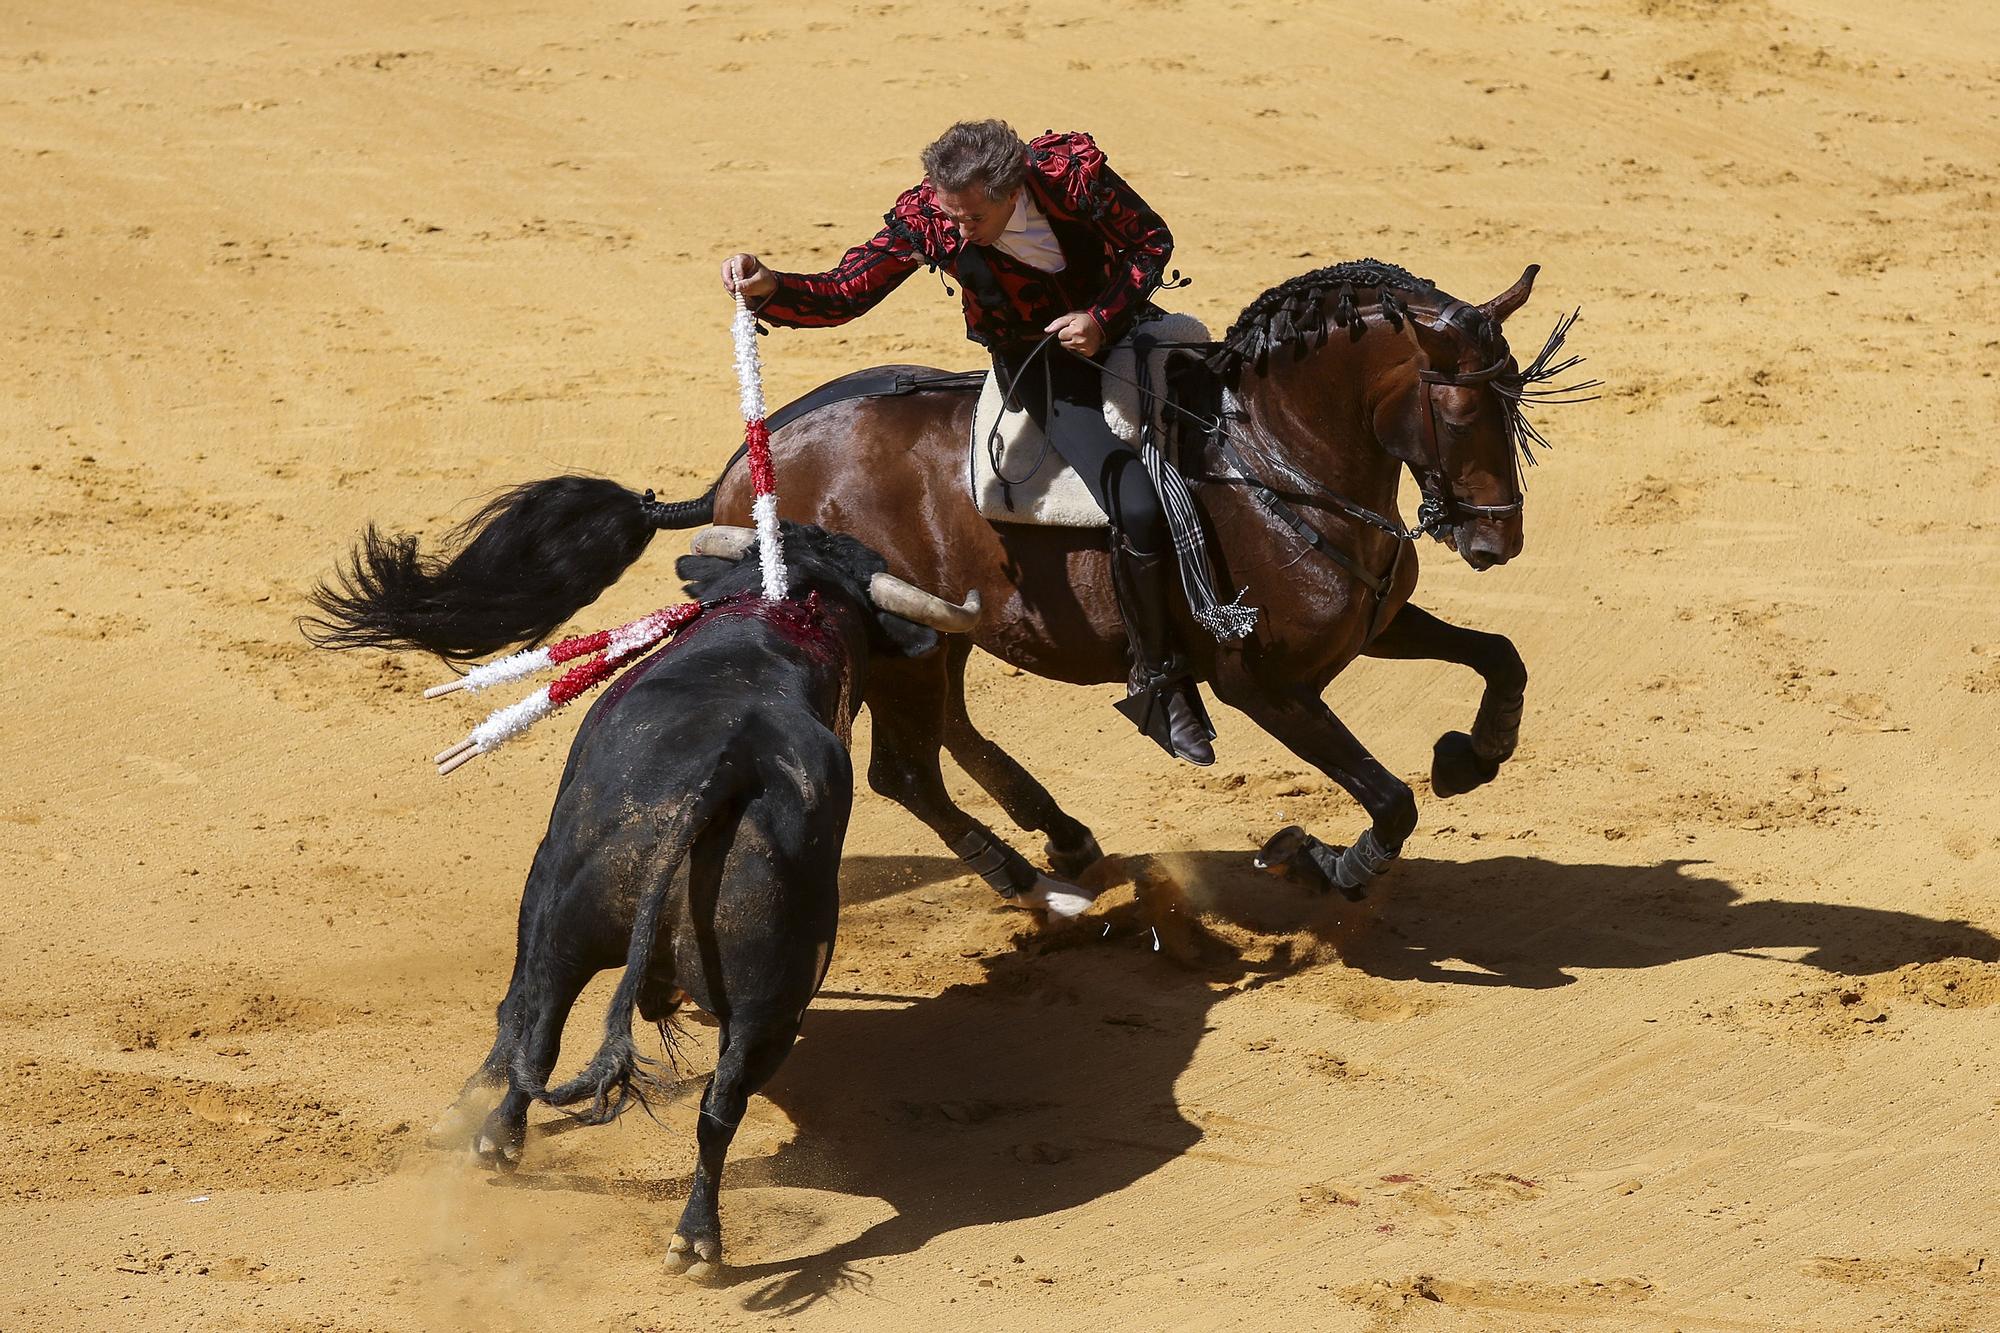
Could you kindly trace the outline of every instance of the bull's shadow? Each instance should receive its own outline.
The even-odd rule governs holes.
[[[1570,984],[1570,969],[1640,969],[1729,951],[1801,963],[1840,975],[1865,975],[1947,958],[2000,959],[2000,939],[1967,922],[1846,904],[1773,898],[1752,900],[1724,879],[1700,873],[1701,861],[1671,860],[1650,865],[1566,864],[1535,857],[1506,856],[1465,863],[1418,859],[1399,862],[1369,905],[1338,936],[1344,964],[1389,980],[1538,988]],[[1172,857],[1182,878],[1197,886],[1204,911],[1255,930],[1295,929],[1307,922],[1296,891],[1248,870],[1242,852],[1209,851]]]
[[[1048,951],[1037,946],[987,959],[985,979],[907,1002],[845,1007],[837,991],[809,1014],[797,1045],[765,1093],[795,1124],[795,1138],[737,1181],[802,1186],[882,1199],[895,1214],[822,1255],[730,1269],[750,1309],[792,1310],[853,1280],[852,1263],[911,1251],[952,1230],[1060,1212],[1122,1189],[1185,1153],[1203,1134],[1181,1111],[1173,1091],[1207,1028],[1209,1011],[1247,971],[1220,952],[1196,972],[1167,960],[1129,910],[1099,939],[1094,926],[1059,937]],[[1289,955],[1282,951],[1260,974],[1290,970]]]

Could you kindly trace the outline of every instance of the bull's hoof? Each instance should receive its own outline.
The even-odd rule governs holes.
[[[517,1169],[521,1160],[525,1135],[525,1121],[513,1122],[496,1112],[488,1118],[474,1137],[472,1151],[475,1161],[494,1170],[510,1173]]]
[[[1435,743],[1431,781],[1432,791],[1441,798],[1450,798],[1473,790],[1493,780],[1499,769],[1499,762],[1482,759],[1474,749],[1471,737],[1467,733],[1454,731],[1443,734]]]
[[[690,1241],[686,1236],[677,1233],[671,1238],[665,1264],[670,1273],[677,1273],[696,1283],[709,1283],[719,1280],[722,1273],[720,1242],[715,1240]]]
[[[1104,853],[1093,835],[1086,833],[1081,844],[1074,848],[1062,848],[1052,839],[1045,842],[1044,853],[1057,878],[1074,881],[1078,879],[1103,859]]]

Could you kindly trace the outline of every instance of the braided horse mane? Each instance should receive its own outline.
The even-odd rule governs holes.
[[[1456,330],[1490,355],[1499,355],[1506,346],[1499,327],[1480,307],[1456,301],[1430,281],[1392,263],[1366,258],[1334,264],[1290,279],[1262,293],[1246,306],[1208,357],[1206,365],[1227,387],[1236,387],[1246,366],[1261,377],[1275,352],[1288,352],[1295,361],[1324,346],[1335,330],[1345,330],[1352,342],[1366,334],[1361,310],[1372,305],[1398,333],[1413,304],[1447,319]],[[1525,461],[1535,462],[1531,444],[1547,448],[1547,441],[1523,413],[1526,406],[1590,401],[1581,395],[1600,384],[1595,380],[1559,387],[1548,382],[1582,362],[1579,356],[1557,359],[1576,314],[1564,315],[1529,365],[1491,382],[1505,404],[1508,428]]]
[[[1364,332],[1359,308],[1373,303],[1399,332],[1411,300],[1440,311],[1452,301],[1431,282],[1396,265],[1368,258],[1335,264],[1291,278],[1261,294],[1245,307],[1209,359],[1209,368],[1233,385],[1246,366],[1263,375],[1274,352],[1289,351],[1295,360],[1324,345],[1335,329],[1345,330],[1357,342]],[[1466,329],[1483,344],[1490,335],[1484,330]],[[1359,299],[1363,288],[1376,294],[1373,302]]]

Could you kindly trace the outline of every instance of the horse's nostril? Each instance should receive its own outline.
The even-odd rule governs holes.
[[[1505,558],[1505,553],[1489,541],[1482,539],[1476,539],[1462,544],[1462,553],[1468,565],[1475,570],[1482,571],[1502,562]]]

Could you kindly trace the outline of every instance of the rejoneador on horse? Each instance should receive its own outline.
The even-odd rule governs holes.
[[[1048,132],[1025,144],[1004,121],[957,123],[923,151],[924,180],[900,194],[875,237],[847,251],[836,266],[817,275],[775,272],[747,253],[724,262],[724,286],[752,301],[751,310],[769,324],[802,328],[841,325],[868,312],[921,266],[952,274],[960,281],[968,338],[986,348],[1005,393],[1024,410],[1082,481],[1113,527],[1113,573],[1131,647],[1130,694],[1159,704],[1137,712],[1157,718],[1156,737],[1169,753],[1202,765],[1213,763],[1212,731],[1196,697],[1168,617],[1172,552],[1165,510],[1136,449],[1113,433],[1104,419],[1099,360],[1146,312],[1173,250],[1166,222],[1116,173],[1088,134]]]
[[[970,334],[994,352],[995,374],[1030,415],[1039,403],[1049,443],[1078,469],[1113,531],[988,521],[967,485],[976,382],[926,366],[880,366],[842,377],[770,416],[772,456],[786,480],[782,517],[850,532],[881,553],[901,579],[980,593],[980,622],[927,656],[885,663],[868,678],[871,787],[908,808],[1008,900],[1037,908],[1054,885],[1027,858],[950,800],[939,763],[946,749],[1021,828],[1041,831],[1054,875],[1074,879],[1102,855],[1094,836],[967,716],[962,675],[974,644],[1027,672],[1084,685],[1125,680],[1134,717],[1175,754],[1201,760],[1210,732],[1196,680],[1348,791],[1368,811],[1369,826],[1342,845],[1287,827],[1266,842],[1259,864],[1357,899],[1399,852],[1418,820],[1413,791],[1369,753],[1320,696],[1356,655],[1449,661],[1476,670],[1486,686],[1469,732],[1447,731],[1433,748],[1432,791],[1448,798],[1490,781],[1517,745],[1527,672],[1506,637],[1449,624],[1413,605],[1419,537],[1439,538],[1475,570],[1507,563],[1524,545],[1521,466],[1544,441],[1523,408],[1576,399],[1550,382],[1578,362],[1561,354],[1569,316],[1522,367],[1502,328],[1529,298],[1537,268],[1485,303],[1462,302],[1398,266],[1363,259],[1289,278],[1248,304],[1221,340],[1186,349],[1148,399],[1179,436],[1175,469],[1150,473],[1129,443],[1106,431],[1096,357],[1146,316],[1172,240],[1086,135],[1046,135],[1008,150],[985,122],[956,127],[926,152],[927,181],[900,197],[883,230],[824,275],[775,274],[749,255],[726,260],[723,279],[772,323],[827,324],[854,317],[924,264],[962,284]],[[435,556],[409,536],[368,530],[338,586],[322,590],[324,642],[419,647],[459,661],[546,636],[620,577],[658,529],[750,521],[752,485],[738,455],[703,497],[667,503],[604,479],[566,476],[520,486],[492,500]],[[1238,596],[1242,633],[1220,633],[1167,579],[1185,544]],[[1415,526],[1404,525],[1397,496],[1406,469],[1422,494]],[[1163,513],[1163,489],[1192,496],[1185,514]]]

